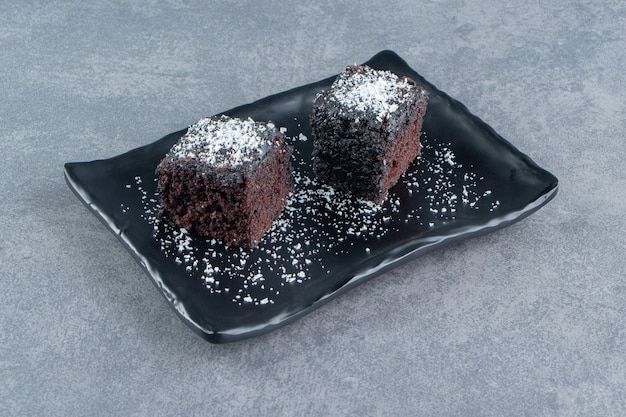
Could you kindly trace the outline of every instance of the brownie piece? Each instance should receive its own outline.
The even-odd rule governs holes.
[[[257,122],[251,119],[243,120],[222,115],[218,117],[204,118],[189,127],[187,131],[170,150],[156,169],[160,202],[167,217],[176,225],[198,234],[220,240],[225,244],[250,248],[255,246],[284,208],[291,188],[291,150],[285,143],[285,136],[271,123]]]
[[[428,100],[428,93],[408,77],[399,77],[388,71],[375,70],[367,66],[350,66],[338,76],[329,89],[321,92],[315,97],[310,121],[314,138],[313,157],[314,172],[321,181],[339,190],[351,192],[358,197],[380,203],[386,198],[389,188],[393,186],[415,158],[420,155],[421,145],[419,138]]]

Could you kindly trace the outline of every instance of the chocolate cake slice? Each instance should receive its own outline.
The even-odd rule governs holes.
[[[243,120],[222,115],[218,117],[204,118],[192,125],[167,154],[156,169],[160,199],[165,215],[176,225],[198,234],[220,240],[225,244],[253,248],[284,209],[291,186],[290,182],[291,168],[290,160],[291,150],[285,143],[284,135],[271,123],[257,122],[251,119]]]
[[[366,66],[350,66],[336,78],[330,89],[321,92],[315,97],[310,121],[314,137],[313,162],[314,172],[321,181],[339,190],[351,192],[358,197],[380,203],[386,198],[388,191],[395,183],[421,151],[420,134],[428,100],[428,93],[408,77],[399,77],[388,71],[379,71]]]

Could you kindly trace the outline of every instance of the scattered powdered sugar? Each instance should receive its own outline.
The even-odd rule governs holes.
[[[389,71],[375,70],[367,66],[361,66],[362,71],[349,72],[345,71],[339,75],[332,85],[330,99],[342,104],[346,108],[354,109],[363,112],[371,112],[386,117],[398,109],[399,100],[409,91],[417,88],[415,85],[408,83],[406,79],[401,78]]]
[[[244,120],[223,115],[220,117],[204,118],[189,127],[187,132],[172,148],[169,155],[175,159],[199,159],[214,167],[229,167],[236,168],[244,164],[263,158],[272,146],[273,135],[265,133],[274,130],[278,132],[272,123],[257,122],[249,118]]]
[[[301,284],[312,279],[324,279],[324,275],[332,272],[324,259],[335,258],[360,250],[363,256],[370,256],[377,244],[390,233],[399,232],[407,227],[424,231],[453,220],[461,210],[477,210],[481,201],[485,198],[490,210],[495,210],[500,204],[482,184],[484,178],[473,172],[472,167],[458,163],[451,144],[432,142],[424,134],[422,156],[400,180],[404,185],[390,192],[388,198],[380,205],[351,197],[317,181],[310,172],[310,156],[304,156],[296,146],[293,153],[294,173],[294,189],[281,216],[276,220],[255,249],[227,247],[216,240],[198,237],[183,229],[172,226],[163,220],[156,192],[150,196],[140,177],[135,177],[135,185],[140,194],[143,210],[140,217],[152,225],[154,238],[165,256],[171,258],[193,279],[198,279],[210,294],[223,297],[237,304],[262,306],[274,304],[286,287]],[[305,135],[286,138],[293,143],[307,140]]]
[[[477,210],[487,204],[491,213],[500,206],[500,201],[493,198],[493,193],[491,189],[486,189],[483,183],[485,178],[479,175],[473,170],[473,166],[466,166],[456,161],[456,156],[450,143],[437,143],[424,145],[418,169],[407,173],[399,180],[406,185],[409,195],[420,194],[415,200],[426,202],[408,215],[407,221],[417,215],[429,220],[425,223],[432,227],[439,222],[443,223],[457,219],[458,212],[464,209]],[[427,134],[423,134],[423,142],[430,143]]]

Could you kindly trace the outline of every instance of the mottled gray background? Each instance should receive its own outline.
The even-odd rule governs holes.
[[[294,1],[108,1],[90,2],[0,0],[0,191],[0,416],[164,415],[269,416],[373,415],[378,416],[626,416],[625,150],[626,112],[626,8],[623,1],[445,0],[435,2],[395,1]],[[532,216],[507,229],[433,252],[365,284],[302,319],[271,334],[234,344],[212,346],[183,325],[124,247],[72,194],[61,175],[64,162],[106,158],[149,143],[202,117],[340,72],[346,64],[363,62],[382,49],[393,49],[431,82],[461,101],[520,149],[561,179],[558,198]]]

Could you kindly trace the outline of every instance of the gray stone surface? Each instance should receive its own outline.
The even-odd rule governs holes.
[[[309,416],[341,415],[404,416],[626,416],[626,275],[624,214],[626,119],[626,8],[622,0],[549,2],[445,0],[436,2],[390,1],[199,2],[190,1],[20,2],[0,0],[0,138],[2,161],[0,168],[0,416],[124,415]],[[277,92],[335,74],[348,64],[362,62],[383,49],[393,49],[431,82],[454,97],[561,180],[559,196],[539,212],[507,229],[433,252],[365,284],[302,319],[268,335],[229,345],[210,345],[182,324],[117,239],[75,198],[62,179],[64,162],[106,158],[148,143],[203,117]]]

